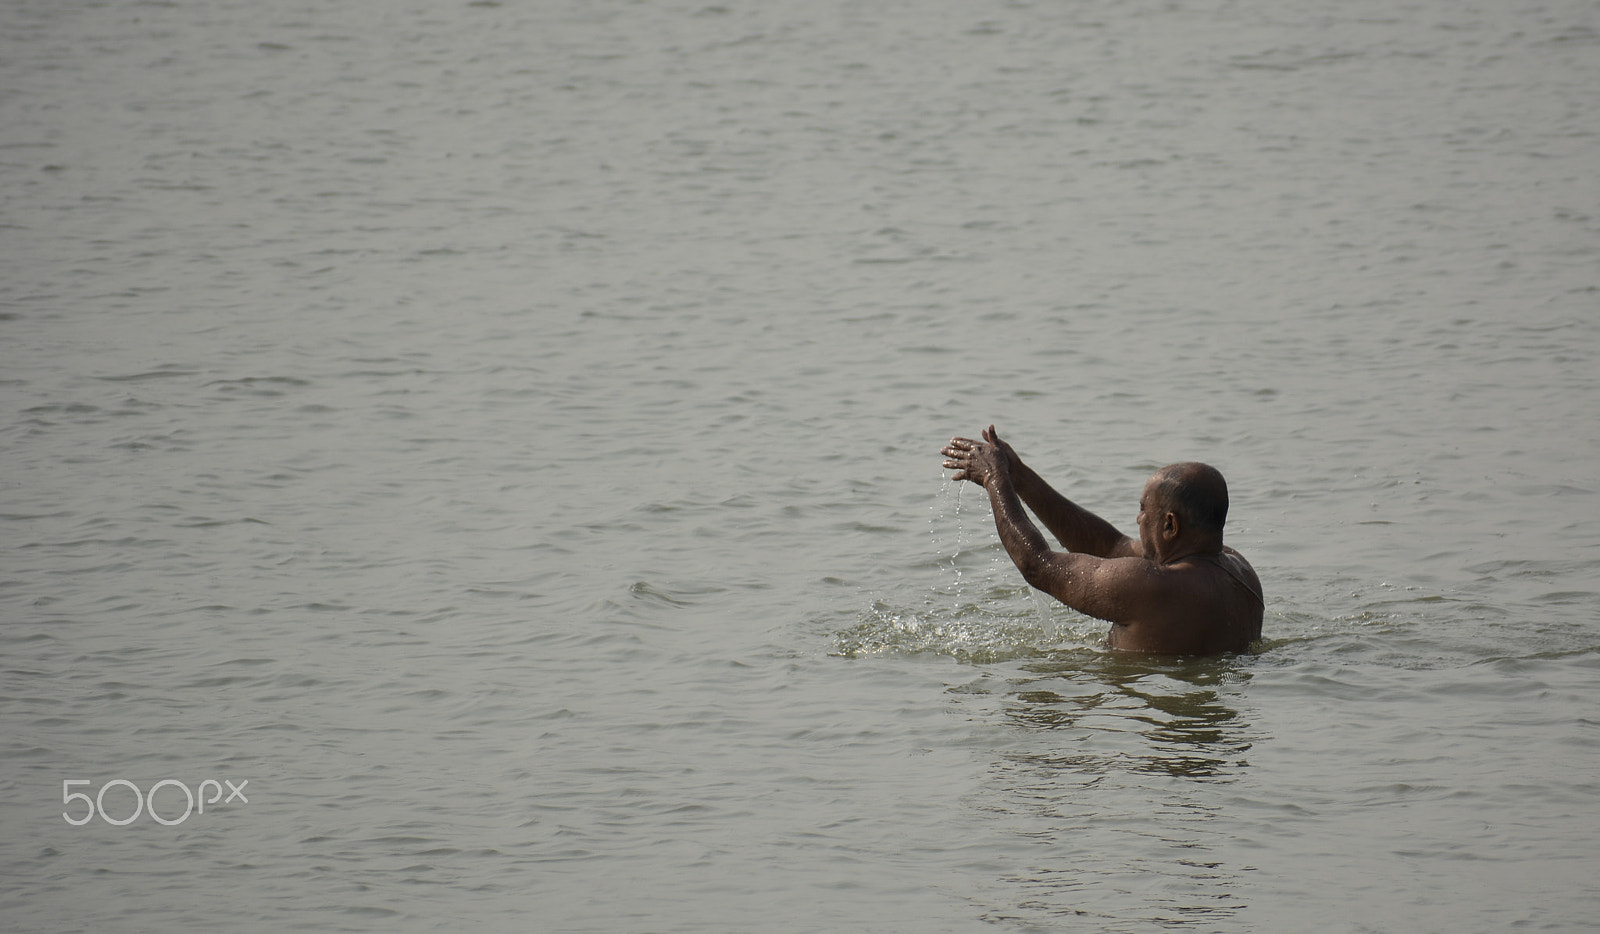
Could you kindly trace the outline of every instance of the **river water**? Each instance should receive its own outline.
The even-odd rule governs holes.
[[[1592,1],[990,0],[118,2],[7,0],[0,21],[0,923],[9,931],[531,930],[561,932],[1582,931],[1600,909],[1599,587],[1600,11]],[[1058,488],[1128,530],[1148,471],[1174,459],[1216,463],[1233,489],[1228,538],[1258,568],[1268,596],[1264,642],[1246,658],[1137,660],[1101,649],[1104,627],[1030,593],[998,549],[982,492],[944,480],[937,449],[992,422]]]

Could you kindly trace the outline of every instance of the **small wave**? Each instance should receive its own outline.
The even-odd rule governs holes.
[[[126,374],[99,376],[94,378],[102,381],[113,382],[139,382],[147,380],[188,377],[197,375],[199,371],[188,369],[175,365],[164,365],[152,370]]]
[[[266,376],[216,380],[209,382],[207,388],[215,389],[218,393],[244,395],[265,398],[284,396],[288,391],[309,386],[309,381],[299,378],[283,376]]]
[[[1105,637],[1098,623],[1089,631],[1087,619],[1070,620],[1053,618],[1050,610],[1031,600],[1004,605],[954,604],[947,606],[929,606],[919,610],[900,609],[879,601],[861,614],[856,625],[835,635],[835,654],[846,657],[891,653],[945,655],[966,663],[987,664],[1022,658],[1034,658],[1099,644]]]

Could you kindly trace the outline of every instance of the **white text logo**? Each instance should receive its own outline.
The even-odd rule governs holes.
[[[147,810],[151,818],[161,824],[170,826],[183,823],[193,813],[203,814],[207,805],[228,804],[236,800],[249,803],[243,791],[249,780],[238,783],[208,779],[200,783],[197,794],[176,779],[165,779],[154,784],[146,795],[132,782],[125,779],[114,779],[105,783],[94,797],[83,791],[73,792],[72,787],[93,785],[90,780],[63,780],[63,803],[70,806],[79,801],[88,810],[79,817],[67,810],[61,814],[70,825],[81,826],[90,822],[97,812],[106,823],[119,826],[131,823]],[[105,808],[106,791],[119,786],[124,787],[133,792],[135,801],[131,813],[114,818]],[[185,802],[182,813],[175,816],[163,816],[156,808],[156,794],[164,788],[176,789],[164,796],[163,808],[174,814],[172,796],[181,790]],[[223,799],[223,784],[227,784],[228,794]],[[207,798],[208,789],[212,795]]]

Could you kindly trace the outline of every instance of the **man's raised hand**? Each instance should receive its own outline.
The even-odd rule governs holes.
[[[953,439],[940,451],[946,458],[942,466],[956,471],[952,478],[956,481],[966,480],[987,487],[992,479],[1009,473],[1009,458],[994,436],[992,426],[983,433],[991,441],[983,442],[958,437]]]
[[[1008,463],[1008,467],[1014,468],[1022,463],[1011,446],[999,438],[996,432],[995,426],[991,424],[982,433],[983,439],[997,448],[1004,457]]]

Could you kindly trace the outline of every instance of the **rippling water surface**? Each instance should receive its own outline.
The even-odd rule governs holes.
[[[1093,931],[1581,931],[1592,922],[1600,829],[1597,354],[1600,350],[1600,12],[1592,3],[1028,2],[16,2],[0,8],[0,910],[6,930]],[[1105,652],[1102,626],[1028,591],[997,547],[983,495],[942,480],[937,448],[992,421],[1060,489],[1128,529],[1147,472],[1180,458],[1217,463],[1233,487],[1229,542],[1251,557],[1268,591],[1265,641],[1243,659],[1138,659]]]

